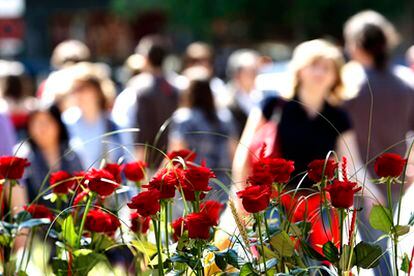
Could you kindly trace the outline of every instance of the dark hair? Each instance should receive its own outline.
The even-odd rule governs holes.
[[[218,121],[214,99],[210,86],[210,82],[209,79],[205,79],[201,80],[197,79],[198,80],[191,80],[188,88],[183,97],[184,105],[191,108],[199,108],[206,116],[209,121],[214,123]]]
[[[358,46],[368,53],[373,58],[374,64],[375,69],[383,69],[386,67],[388,60],[387,38],[383,30],[379,26],[372,24],[367,24],[363,27],[359,36],[356,41]]]
[[[22,99],[25,95],[23,85],[23,80],[21,76],[11,75],[10,75],[5,78],[4,83],[5,81],[4,95],[3,93],[4,96],[12,98],[16,100]]]
[[[372,10],[368,10],[357,13],[349,19],[348,19],[344,26],[344,36],[347,44],[355,46],[362,50],[373,58],[373,67],[378,70],[384,70],[387,66],[390,52],[399,42],[399,36],[392,23],[385,18],[384,16],[377,12]]]
[[[58,140],[59,144],[67,146],[69,142],[69,135],[67,130],[61,118],[61,113],[59,109],[56,105],[53,105],[48,108],[41,108],[37,109],[29,114],[28,123],[28,128],[31,123],[36,115],[40,113],[46,113],[50,115],[56,123],[58,127],[58,131],[59,133],[58,137],[59,141]],[[34,140],[33,139],[29,139],[30,145],[31,143],[32,148],[36,148],[38,147]]]
[[[136,48],[136,53],[140,54],[147,58],[147,59],[152,66],[156,68],[161,68],[163,64],[164,60],[168,53],[167,46],[165,39],[158,35],[148,35],[150,36],[143,37]]]

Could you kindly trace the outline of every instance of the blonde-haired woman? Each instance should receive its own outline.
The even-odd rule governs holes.
[[[261,127],[270,121],[276,122],[277,128],[273,145],[268,145],[268,154],[275,156],[295,161],[295,175],[306,171],[308,163],[315,159],[324,159],[329,151],[336,150],[342,154],[349,150],[356,152],[354,139],[351,130],[350,121],[346,112],[339,106],[341,102],[342,82],[340,76],[340,71],[343,65],[343,57],[339,48],[327,41],[320,39],[303,42],[295,48],[290,65],[290,91],[282,91],[283,98],[273,96],[265,98],[259,109],[251,112],[233,162],[233,175],[238,190],[244,187],[249,168],[249,160],[253,160],[250,146],[256,139]],[[301,177],[296,177],[289,185],[288,189],[294,188],[298,184]],[[301,188],[309,188],[312,183],[305,179],[301,184]],[[354,153],[348,153],[347,157]]]

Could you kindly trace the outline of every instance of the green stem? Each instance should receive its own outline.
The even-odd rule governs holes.
[[[11,246],[4,246],[4,261],[3,259],[4,266],[3,264],[4,271],[4,275],[12,275],[13,272],[8,270],[9,265],[11,258],[12,249],[13,245],[13,241],[10,245]],[[14,184],[14,182],[13,180],[9,180],[9,184],[8,203],[7,201],[8,209],[8,221],[9,223],[13,223],[12,204],[11,205],[12,193],[12,188]]]
[[[165,212],[164,216],[165,222],[164,220],[165,234],[165,239],[167,254],[168,257],[170,257],[169,248],[169,240],[168,223],[168,201],[165,201],[164,204],[164,212]]]
[[[202,257],[203,259],[202,252],[202,248],[198,240],[197,239],[196,246],[197,246],[198,258],[199,262],[197,263],[199,264],[197,270],[197,274],[200,276],[204,276],[204,269],[202,265],[202,260],[203,262]]]
[[[84,211],[81,222],[78,235],[77,242],[76,244],[80,247],[79,248],[81,247],[81,240],[84,227],[85,221],[86,221],[86,217],[92,202],[93,196],[89,196]]]
[[[28,251],[27,263],[26,261],[24,272],[26,272],[28,266],[30,261],[32,250],[31,252],[33,245],[35,230],[35,229],[33,229],[30,236],[30,241]]]
[[[391,221],[393,220],[392,217],[393,210],[392,197],[392,180],[390,179],[388,179],[386,184],[387,186],[387,194],[388,208],[390,211],[391,217]]]
[[[339,253],[340,251],[340,255],[342,255],[343,247],[343,238],[344,226],[345,214],[345,210],[344,208],[340,208],[339,210],[340,214],[340,248]],[[338,266],[338,275],[342,275],[342,270],[339,264]]]
[[[195,208],[194,212],[200,212],[200,193],[199,191],[195,191],[195,204],[194,208]]]
[[[267,272],[266,261],[264,254],[265,254],[264,247],[264,245],[262,235],[261,222],[260,215],[259,213],[255,213],[256,222],[258,227],[258,233],[261,246],[262,251],[262,255],[264,267],[265,272],[264,270],[265,276]]]
[[[394,275],[398,276],[399,275],[398,262],[398,237],[394,230],[394,232],[390,237],[392,243],[393,249],[394,271],[395,269]],[[390,219],[392,226],[392,227],[395,231],[395,228],[393,220],[393,212],[392,191],[392,178],[389,178],[386,183],[387,187],[387,195],[388,207],[390,215]]]
[[[13,209],[12,202],[12,192],[14,184],[14,181],[12,180],[10,180],[9,185],[8,204],[7,202],[9,208],[8,213],[9,211],[9,222],[12,223],[13,223],[13,218],[12,207]]]
[[[155,232],[156,242],[157,249],[158,265],[158,274],[161,276],[165,275],[164,274],[162,259],[161,239],[159,220],[153,219],[153,223]]]
[[[119,203],[118,192],[117,194],[115,190],[115,194],[116,208],[116,216],[119,217],[119,212],[118,212],[120,208],[119,207]],[[119,227],[120,233],[122,244],[125,244],[123,232],[122,227],[122,225]]]

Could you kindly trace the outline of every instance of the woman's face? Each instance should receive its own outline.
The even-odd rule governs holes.
[[[87,83],[83,82],[76,82],[72,88],[72,92],[75,100],[75,104],[83,111],[89,110],[99,110],[99,100],[98,93],[95,88],[95,87]]]
[[[307,89],[329,92],[337,81],[338,75],[336,67],[333,61],[329,59],[323,58],[318,58],[308,65],[299,71],[299,82],[302,88]]]
[[[39,112],[34,115],[31,119],[28,126],[29,135],[33,139],[34,143],[41,147],[53,145],[59,143],[59,128],[58,124],[51,115],[45,112]]]

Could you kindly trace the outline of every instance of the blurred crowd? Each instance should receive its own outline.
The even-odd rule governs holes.
[[[197,153],[197,163],[203,162],[214,170],[220,183],[214,186],[216,198],[225,203],[232,188],[243,188],[249,169],[249,165],[266,142],[265,153],[295,161],[296,175],[305,172],[309,161],[325,158],[329,152],[335,150],[339,156],[351,156],[356,169],[367,163],[367,174],[362,170],[355,170],[356,175],[365,178],[373,174],[372,160],[381,153],[388,151],[405,155],[407,148],[407,136],[414,127],[414,48],[407,49],[407,66],[392,64],[392,51],[401,40],[393,25],[381,15],[373,11],[364,11],[353,16],[344,25],[344,48],[322,38],[301,43],[294,49],[289,65],[279,72],[268,70],[274,66],[273,60],[254,49],[237,49],[227,59],[226,80],[217,77],[214,69],[215,59],[214,50],[207,42],[192,42],[183,54],[179,68],[168,63],[170,43],[167,37],[157,34],[146,36],[140,40],[134,52],[124,63],[129,76],[121,90],[111,79],[111,67],[103,63],[93,63],[89,49],[83,42],[74,40],[64,41],[54,49],[50,62],[54,69],[37,88],[35,95],[29,95],[31,82],[27,80],[24,66],[16,61],[0,61],[0,155],[16,154],[27,157],[32,164],[25,180],[28,202],[34,200],[39,192],[39,187],[49,172],[60,170],[74,172],[102,166],[102,160],[117,163],[138,159],[148,162],[150,172],[156,170],[162,162],[164,156],[162,152],[189,149]],[[375,198],[382,201],[386,192],[379,187],[372,186],[368,188]],[[297,177],[291,181],[291,187],[311,188],[311,184]],[[406,176],[412,181],[411,162]]]

